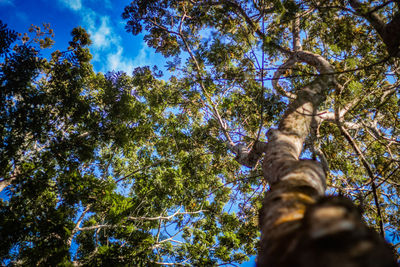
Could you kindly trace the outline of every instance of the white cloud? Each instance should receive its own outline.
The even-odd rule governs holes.
[[[81,10],[82,9],[82,5],[81,0],[59,0],[59,2],[60,2],[64,5],[72,10],[77,11]]]
[[[79,14],[82,19],[82,26],[87,30],[91,37],[93,43],[90,49],[93,56],[93,61],[101,68],[96,70],[105,72],[113,70],[116,71],[123,71],[129,74],[137,67],[147,65],[151,66],[156,65],[160,66],[164,64],[164,59],[158,55],[156,55],[153,49],[147,47],[144,41],[142,40],[139,52],[135,58],[128,57],[126,52],[124,53],[122,38],[114,27],[124,27],[121,24],[121,20],[112,20],[109,16],[101,14],[86,6],[82,6],[82,0],[57,0],[66,6]],[[111,2],[108,0],[101,0],[103,6],[111,6]]]
[[[115,45],[119,44],[120,40],[120,37],[114,32],[110,22],[110,18],[106,16],[102,16],[104,17],[94,18],[88,18],[89,22],[87,27],[92,39],[94,48],[100,50],[108,49],[111,45]],[[92,22],[97,20],[100,20],[101,22],[99,27],[95,26],[97,24]]]
[[[134,59],[127,57],[122,44],[122,39],[116,31],[114,27],[121,27],[120,21],[113,22],[109,16],[102,16],[96,13],[93,10],[87,9],[81,11],[84,25],[90,34],[93,42],[91,49],[94,61],[102,63],[101,71],[107,71],[112,70],[119,71],[123,71],[130,74],[136,67],[144,65],[154,65],[157,60],[153,50],[147,47],[144,41],[142,41],[140,50],[138,54]]]
[[[159,66],[165,65],[165,61],[163,57],[154,53],[156,52],[151,48],[147,47],[144,41],[142,41],[140,50],[136,57],[132,59],[124,56],[124,50],[121,46],[117,46],[117,53],[109,53],[107,56],[107,64],[108,70],[121,71],[131,74],[133,70],[137,67],[142,66],[146,66],[146,65],[151,67],[155,65]]]
[[[137,66],[149,65],[150,66],[156,65],[160,66],[160,62],[164,62],[164,57],[159,54],[155,54],[155,50],[153,48],[149,48],[146,43],[142,40],[141,47],[141,48],[138,54],[133,61],[134,65]]]
[[[116,53],[109,53],[107,56],[107,60],[108,70],[123,71],[129,74],[133,71],[134,67],[132,63],[133,63],[133,61],[125,58],[123,56],[123,49],[122,47],[118,47],[118,49]]]

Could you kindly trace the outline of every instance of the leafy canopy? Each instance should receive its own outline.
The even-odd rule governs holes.
[[[0,253],[3,264],[52,266],[77,264],[88,265],[148,266],[165,263],[201,266],[239,264],[257,252],[258,228],[257,215],[265,186],[259,165],[251,169],[240,165],[235,159],[235,146],[252,146],[257,140],[266,141],[265,131],[279,123],[291,95],[318,75],[315,69],[306,64],[296,63],[288,69],[278,68],[288,59],[293,48],[293,21],[299,19],[300,41],[302,49],[322,56],[334,66],[340,89],[329,91],[320,112],[320,120],[313,135],[306,142],[303,158],[316,157],[329,166],[328,192],[350,196],[363,210],[366,221],[378,231],[383,230],[395,245],[399,243],[399,126],[398,58],[392,57],[379,33],[361,11],[377,13],[386,23],[394,19],[399,10],[398,3],[377,1],[373,4],[363,3],[362,10],[357,11],[345,1],[252,1],[232,0],[214,1],[138,0],[125,7],[126,30],[134,34],[144,33],[147,44],[168,59],[168,79],[156,68],[142,66],[129,75],[121,72],[95,73],[90,62],[90,38],[83,28],[74,28],[68,51],[54,51],[50,59],[43,58],[41,51],[52,46],[52,31],[46,24],[43,28],[33,27],[29,34],[19,36],[1,22],[0,119],[1,140],[0,155],[0,182],[7,196],[0,203]]]

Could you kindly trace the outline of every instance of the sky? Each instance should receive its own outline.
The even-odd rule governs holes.
[[[92,63],[96,72],[119,71],[123,71],[129,74],[137,67],[142,66],[152,66],[157,65],[161,70],[165,65],[166,61],[161,54],[156,53],[154,49],[147,47],[143,39],[143,35],[134,36],[125,31],[125,22],[121,17],[124,7],[129,4],[129,0],[124,1],[116,0],[0,0],[0,20],[10,28],[22,34],[29,31],[28,30],[31,25],[41,26],[45,23],[49,23],[55,34],[54,39],[55,43],[52,50],[57,49],[61,51],[67,50],[68,43],[71,39],[71,32],[74,27],[81,26],[86,29],[91,36],[92,43],[90,50],[93,56]],[[255,257],[252,257],[250,261],[241,265],[243,267],[250,267],[254,266]]]
[[[124,8],[130,1],[99,0],[0,0],[0,19],[10,27],[20,33],[28,32],[30,25],[42,26],[43,23],[49,23],[55,34],[55,43],[54,48],[61,51],[65,51],[71,38],[70,32],[74,27],[81,26],[89,32],[93,43],[90,49],[93,56],[92,62],[94,66],[95,71],[105,72],[110,71],[124,71],[131,74],[135,67],[147,65],[151,66],[156,65],[162,68],[165,64],[165,59],[151,48],[148,48],[143,40],[143,35],[134,36],[124,30],[125,22],[121,16]]]

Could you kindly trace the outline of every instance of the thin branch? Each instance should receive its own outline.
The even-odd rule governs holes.
[[[368,174],[370,178],[370,181],[375,204],[377,209],[377,213],[379,220],[380,233],[383,238],[385,237],[384,225],[378,198],[377,193],[377,188],[375,182],[375,177],[373,173],[372,169],[363,154],[354,140],[344,127],[342,125],[340,121],[337,121],[337,125],[342,134],[349,143],[360,158],[362,163]]]
[[[155,264],[169,266],[183,266],[186,264],[182,263],[175,263],[159,262],[155,262]]]
[[[207,91],[205,86],[201,78],[201,68],[199,63],[191,49],[190,46],[185,37],[182,30],[183,21],[185,17],[185,15],[183,15],[180,23],[178,36],[180,37],[184,44],[186,49],[194,63],[197,71],[197,76],[199,79],[200,86],[204,95],[207,99],[208,103],[211,107],[214,116],[217,120],[230,146],[234,146],[234,143],[230,136],[228,132],[226,123],[224,122],[211,98],[211,97]]]
[[[264,60],[265,54],[264,49],[262,49],[261,68],[261,75],[260,73],[261,79],[261,85],[260,104],[260,123],[259,128],[256,139],[257,141],[259,140],[263,124],[264,124],[264,115],[263,117],[264,109],[264,100],[265,102],[264,95]],[[264,34],[264,16],[262,16],[262,31]]]
[[[382,39],[386,46],[386,49],[390,56],[396,57],[400,57],[400,50],[399,46],[400,42],[400,13],[395,14],[395,15],[389,23],[385,24],[384,19],[380,15],[375,12],[375,9],[371,9],[366,3],[362,3],[357,0],[350,0],[349,3],[354,10],[355,10],[356,14],[366,19],[378,33]]]
[[[74,229],[73,229],[71,234],[67,241],[68,248],[69,247],[70,247],[72,243],[73,238],[75,234],[75,233],[79,231],[79,227],[81,223],[84,218],[84,217],[89,211],[91,207],[91,205],[89,204],[82,213],[77,222],[75,225]]]
[[[96,225],[85,227],[79,228],[76,230],[81,231],[87,231],[97,229],[111,228],[120,227],[124,227],[122,228],[126,227],[122,225],[111,225],[105,224],[107,225]]]
[[[185,244],[183,242],[176,240],[173,239],[174,237],[178,235],[181,231],[178,231],[177,233],[169,238],[165,239],[155,243],[151,248],[151,249],[155,249],[161,246],[161,244],[168,242],[172,242],[181,244]]]
[[[261,30],[259,26],[254,23],[252,19],[248,16],[246,12],[238,3],[227,0],[226,0],[218,2],[220,4],[225,4],[230,7],[234,8],[244,19],[251,29],[259,35],[263,41],[263,42],[268,39],[265,33]],[[292,54],[290,50],[270,41],[269,40],[268,44],[273,46],[279,51],[284,54],[288,55]],[[268,10],[264,10],[264,12],[268,12]]]
[[[170,220],[176,216],[181,215],[197,214],[208,211],[209,210],[200,210],[192,212],[180,212],[180,208],[178,211],[173,214],[169,216],[148,217],[133,217],[131,216],[126,219],[130,220],[134,220],[147,221],[164,220]]]
[[[389,178],[394,175],[400,168],[400,166],[399,166],[395,169],[376,186],[376,188],[378,188],[383,184],[389,180],[387,179],[391,179]],[[366,197],[371,194],[371,191],[370,191],[364,196]]]
[[[188,53],[190,57],[193,61],[197,71],[196,75],[199,81],[200,86],[205,97],[208,103],[211,107],[212,113],[216,119],[226,139],[227,145],[232,152],[236,154],[236,160],[241,164],[248,167],[254,167],[258,161],[264,150],[258,150],[260,149],[264,149],[266,145],[262,145],[262,142],[256,142],[250,151],[247,147],[241,144],[235,144],[232,139],[229,133],[226,122],[222,118],[216,106],[208,92],[202,80],[201,73],[201,69],[200,65],[191,49],[189,44],[184,35],[182,29],[183,22],[186,15],[183,15],[181,21],[179,28],[179,36],[183,42]]]
[[[160,164],[165,161],[157,161],[152,164],[138,169],[121,178],[116,181],[116,183],[118,183],[128,178],[137,173],[152,167],[156,166]]]
[[[278,69],[274,74],[272,80],[272,84],[275,91],[281,95],[289,98],[290,99],[295,99],[296,97],[296,95],[291,93],[284,90],[282,86],[279,85],[280,76],[286,72],[289,69],[296,63],[296,58],[294,57],[289,57],[287,61],[281,65]]]
[[[372,8],[373,9],[369,10],[369,13],[373,13],[377,11],[378,11],[378,10],[383,8],[391,3],[393,3],[393,1],[387,1],[389,2],[385,2]]]
[[[368,12],[363,12],[364,6],[365,4],[362,3],[357,0],[349,0],[349,3],[351,6],[356,12],[358,14],[363,17],[371,23],[371,24],[380,35],[383,34],[383,31],[385,27],[385,24],[380,16],[370,10],[366,11]]]

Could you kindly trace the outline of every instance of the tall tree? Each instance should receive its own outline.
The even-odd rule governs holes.
[[[398,1],[376,1],[372,4],[361,1],[247,1],[137,0],[126,7],[123,17],[127,20],[127,30],[135,34],[144,33],[147,44],[169,59],[167,67],[171,76],[166,80],[157,68],[138,67],[131,76],[123,73],[94,73],[90,64],[89,37],[82,28],[75,29],[67,52],[55,51],[48,61],[39,52],[51,44],[51,29],[33,27],[30,35],[18,36],[1,24],[1,36],[5,36],[1,49],[1,183],[8,197],[0,205],[0,258],[5,265],[73,265],[93,266],[126,265],[149,266],[155,265],[234,266],[246,260],[259,249],[258,264],[273,266],[395,266],[394,254],[399,244],[399,133],[398,50],[394,39],[399,6]],[[392,242],[393,253],[383,241],[383,236]],[[326,193],[349,197],[322,197]]]
[[[95,74],[90,63],[91,56],[87,46],[91,43],[88,35],[81,27],[72,30],[72,38],[67,51],[54,51],[50,60],[43,58],[41,51],[52,44],[50,27],[32,27],[29,34],[18,35],[4,26],[2,34],[11,38],[4,45],[0,72],[1,86],[1,171],[2,199],[0,203],[0,257],[4,265],[30,266],[83,265],[95,266],[124,265],[152,266],[170,260],[201,265],[213,265],[219,261],[232,262],[244,260],[255,253],[257,230],[255,221],[240,221],[235,214],[229,214],[224,208],[229,199],[229,192],[220,177],[231,179],[228,184],[236,183],[234,174],[239,174],[239,166],[225,152],[222,144],[210,134],[213,122],[205,123],[195,106],[178,113],[182,102],[197,96],[189,91],[181,91],[182,81],[173,78],[169,83],[158,79],[159,71],[145,67],[136,69],[132,77],[122,73]],[[243,175],[242,179],[257,180]],[[242,190],[251,191],[245,185]]]
[[[389,250],[380,239],[361,222],[361,216],[349,202],[340,198],[321,198],[327,188],[325,174],[330,168],[328,184],[366,208],[365,218],[384,237],[394,221],[390,220],[398,214],[398,190],[396,174],[398,169],[398,85],[399,29],[399,3],[395,1],[377,1],[373,4],[357,1],[256,1],[225,0],[221,1],[133,1],[125,10],[123,16],[127,21],[127,30],[135,35],[145,30],[147,43],[168,57],[188,57],[182,70],[183,79],[193,79],[192,90],[199,93],[199,101],[218,129],[214,136],[225,141],[227,148],[236,155],[237,163],[256,169],[260,156],[264,154],[261,170],[271,189],[265,195],[260,217],[261,239],[258,266],[333,266],[341,265],[358,266],[396,266]],[[272,89],[287,106],[282,118],[274,120],[278,110],[270,99],[277,99],[267,88],[266,80],[271,80]],[[292,79],[282,86],[280,80],[285,76]],[[275,124],[277,128],[270,128],[264,138],[265,128]],[[395,240],[399,232],[395,229],[392,233]],[[308,156],[313,156],[314,160],[302,160]],[[274,75],[268,77],[274,67]],[[277,68],[272,63],[281,63]]]

